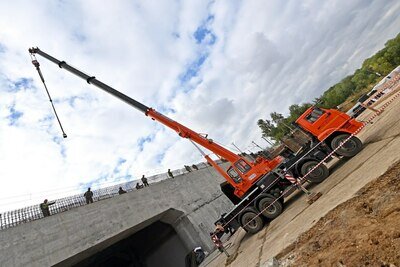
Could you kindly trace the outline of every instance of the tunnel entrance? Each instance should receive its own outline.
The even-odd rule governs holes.
[[[100,267],[117,266],[144,267],[176,267],[185,266],[184,262],[185,256],[188,252],[184,244],[172,226],[158,220],[150,225],[124,239],[117,242],[74,265],[75,266],[96,266]]]

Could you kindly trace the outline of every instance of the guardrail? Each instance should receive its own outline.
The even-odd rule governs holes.
[[[30,206],[10,211],[4,212],[0,214],[0,230],[11,228],[21,224],[44,218],[43,214],[39,206],[40,204]],[[74,208],[86,205],[86,200],[82,193],[71,196],[56,199],[54,204],[49,206],[50,214],[52,215],[70,210]],[[95,202],[114,197],[118,195],[119,186],[128,192],[136,191],[136,183],[141,181],[140,180],[132,181],[94,190],[92,190],[93,194],[93,201]],[[149,184],[156,183],[169,178],[167,173],[163,173],[148,177]],[[172,172],[175,177],[190,172],[184,168],[183,169],[173,170]],[[196,164],[199,170],[208,167],[208,165],[204,163]],[[191,171],[195,171],[192,167]]]

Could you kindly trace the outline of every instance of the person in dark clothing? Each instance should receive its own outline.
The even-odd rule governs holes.
[[[192,249],[185,257],[185,267],[197,267],[198,265],[196,261],[196,256],[194,251]]]
[[[93,203],[93,191],[92,193],[91,188],[87,188],[89,189],[84,193],[84,198],[85,196],[86,202],[87,204],[92,203]]]
[[[168,173],[167,171],[169,177],[172,178],[174,178],[174,176],[171,171],[172,170],[168,169]]]
[[[191,172],[191,170],[189,166],[185,165],[184,164],[185,169],[189,172]]]
[[[199,170],[197,166],[198,165],[193,164],[192,167],[193,169],[198,170]]]
[[[218,223],[214,224],[217,225],[219,223],[223,226],[224,230],[225,233],[229,233],[231,237],[234,234],[235,230],[233,226],[224,219],[224,217],[226,214],[227,213],[223,213],[220,218],[218,222]]]
[[[149,185],[147,179],[148,178],[145,178],[144,174],[141,179],[141,180],[143,183],[144,187],[150,186]]]
[[[50,216],[49,206],[55,204],[55,201],[51,202],[48,202],[48,201],[46,198],[43,203],[40,204],[40,208],[42,211],[44,217]]]
[[[139,184],[139,182],[137,182],[136,187],[137,191],[138,190],[144,187],[144,186]]]
[[[185,267],[196,267],[200,265],[204,260],[206,256],[206,254],[204,250],[200,247],[197,247],[189,252],[186,256],[185,259]]]
[[[126,193],[128,193],[126,191],[121,188],[123,187],[119,187],[119,192],[118,190],[119,195]]]

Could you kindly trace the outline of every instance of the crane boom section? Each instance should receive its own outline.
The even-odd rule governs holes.
[[[105,91],[125,102],[134,107],[145,114],[149,108],[141,103],[131,98],[111,87],[98,80],[93,76],[88,75],[66,63],[65,61],[61,61],[53,57],[42,51],[37,47],[35,48],[30,48],[29,51],[32,54],[38,54],[52,62],[56,64],[60,67],[83,79],[87,81],[87,83],[92,84]]]
[[[213,152],[217,155],[231,162],[235,162],[241,158],[241,157],[232,152],[218,144],[204,136],[177,122],[162,114],[151,108],[146,112],[146,115],[168,127],[172,129],[177,132],[179,136],[183,138],[187,138],[192,140],[203,147]]]
[[[150,108],[100,81],[93,76],[91,76],[73,67],[64,61],[61,61],[42,51],[37,47],[35,48],[30,48],[29,51],[32,54],[38,54],[52,62],[58,65],[58,66],[87,81],[87,83],[92,84],[132,106],[153,119],[174,130],[183,138],[188,138],[219,156],[233,163],[242,158],[241,157],[219,145],[215,143],[212,139],[208,139],[200,134],[177,122],[151,108]]]

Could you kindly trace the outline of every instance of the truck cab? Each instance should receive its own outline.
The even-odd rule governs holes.
[[[350,116],[344,113],[334,109],[325,109],[316,107],[312,107],[305,111],[296,121],[296,124],[314,136],[320,141],[322,141],[336,132],[347,133],[351,134],[364,124],[350,117]]]
[[[361,149],[362,145],[361,141],[356,137],[354,135],[364,124],[351,117],[347,114],[335,109],[327,109],[315,107],[310,107],[297,119],[295,123],[304,130],[312,134],[317,140],[326,144],[340,156],[351,157],[358,153]],[[340,144],[346,140],[347,140],[346,144],[342,146]]]

